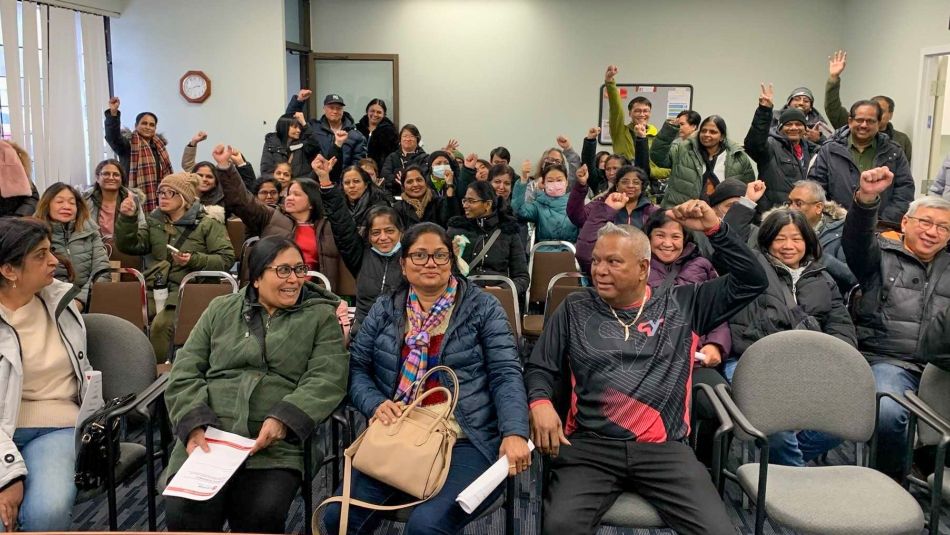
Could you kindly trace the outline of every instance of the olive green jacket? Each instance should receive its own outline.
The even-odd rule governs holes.
[[[615,82],[610,82],[606,84],[609,107],[609,130],[613,147],[613,153],[625,156],[630,162],[634,162],[635,152],[634,135],[634,122],[625,124],[625,115],[619,91]],[[667,167],[661,167],[651,159],[649,172],[652,179],[666,180],[672,171]],[[652,146],[657,133],[655,125],[649,124],[647,130],[648,143]]]

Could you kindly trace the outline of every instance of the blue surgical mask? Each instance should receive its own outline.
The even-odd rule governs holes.
[[[397,242],[395,246],[391,251],[387,252],[383,252],[375,247],[371,247],[372,251],[377,254],[384,257],[391,257],[400,251],[401,247],[401,242]]]
[[[450,169],[450,165],[446,164],[441,164],[437,165],[432,165],[432,175],[440,179],[444,179],[447,173]]]

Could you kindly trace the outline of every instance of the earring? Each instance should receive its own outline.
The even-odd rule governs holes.
[[[16,281],[14,281],[16,280],[12,281],[12,288],[17,288]]]

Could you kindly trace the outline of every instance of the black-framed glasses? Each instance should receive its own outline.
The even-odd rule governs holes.
[[[945,236],[950,235],[950,225],[936,223],[929,219],[924,219],[913,216],[907,216],[908,219],[915,220],[922,231],[928,231],[932,228],[937,227],[937,233]]]
[[[157,192],[158,198],[164,198],[169,199],[174,198],[174,196],[179,194],[178,192],[173,190],[167,189],[162,189]]]
[[[642,182],[638,179],[623,179],[618,182],[619,186],[638,187],[642,187]]]
[[[277,197],[279,196],[279,192],[275,189],[276,190],[263,190],[263,189],[258,191],[258,196],[265,197]]]
[[[413,264],[417,266],[425,266],[431,258],[437,266],[443,266],[449,263],[451,258],[451,253],[444,251],[438,251],[431,254],[420,251],[416,251],[408,254],[408,257]]]
[[[297,278],[302,278],[306,277],[310,267],[303,263],[292,266],[287,264],[283,264],[276,266],[269,266],[264,269],[273,269],[275,272],[278,278],[285,279],[289,278],[292,272]]]

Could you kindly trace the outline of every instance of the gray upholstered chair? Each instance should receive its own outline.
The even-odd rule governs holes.
[[[760,454],[760,462],[742,464],[735,472],[723,471],[724,475],[737,483],[756,505],[755,534],[763,533],[766,514],[774,522],[803,533],[880,535],[918,534],[924,525],[923,512],[914,497],[888,477],[872,468],[860,466],[795,467],[769,465],[768,435],[782,431],[806,429],[828,433],[858,443],[871,441],[872,465],[876,448],[874,441],[878,398],[870,365],[855,348],[829,335],[812,331],[794,330],[769,335],[753,344],[743,355],[735,371],[731,394],[727,385],[719,385],[716,389],[737,427],[736,438],[753,441]]]
[[[912,475],[907,476],[908,481],[918,487],[930,491],[931,502],[930,506],[929,533],[938,534],[940,515],[944,500],[950,499],[950,469],[945,467],[948,443],[950,445],[950,373],[929,363],[922,374],[917,393],[907,391],[905,396],[917,410],[911,411],[914,416],[910,423],[911,436],[913,436],[914,418],[923,421],[916,426],[918,443],[928,446],[936,446],[935,473],[928,475],[926,482]]]
[[[167,383],[167,374],[156,378],[155,358],[151,343],[142,330],[122,318],[105,314],[84,314],[83,318],[87,333],[87,357],[93,368],[102,373],[102,394],[105,401],[133,393],[138,394],[132,402],[116,409],[109,415],[110,420],[127,416],[132,420],[145,420],[146,447],[136,443],[120,442],[119,451],[108,453],[119,456],[115,460],[114,469],[107,474],[106,484],[98,488],[81,491],[77,497],[77,503],[87,501],[107,492],[110,530],[117,531],[116,485],[130,479],[144,465],[146,469],[148,487],[147,492],[148,520],[149,531],[156,531],[154,448],[152,437],[152,405],[161,399]],[[108,423],[105,428],[112,429]]]

